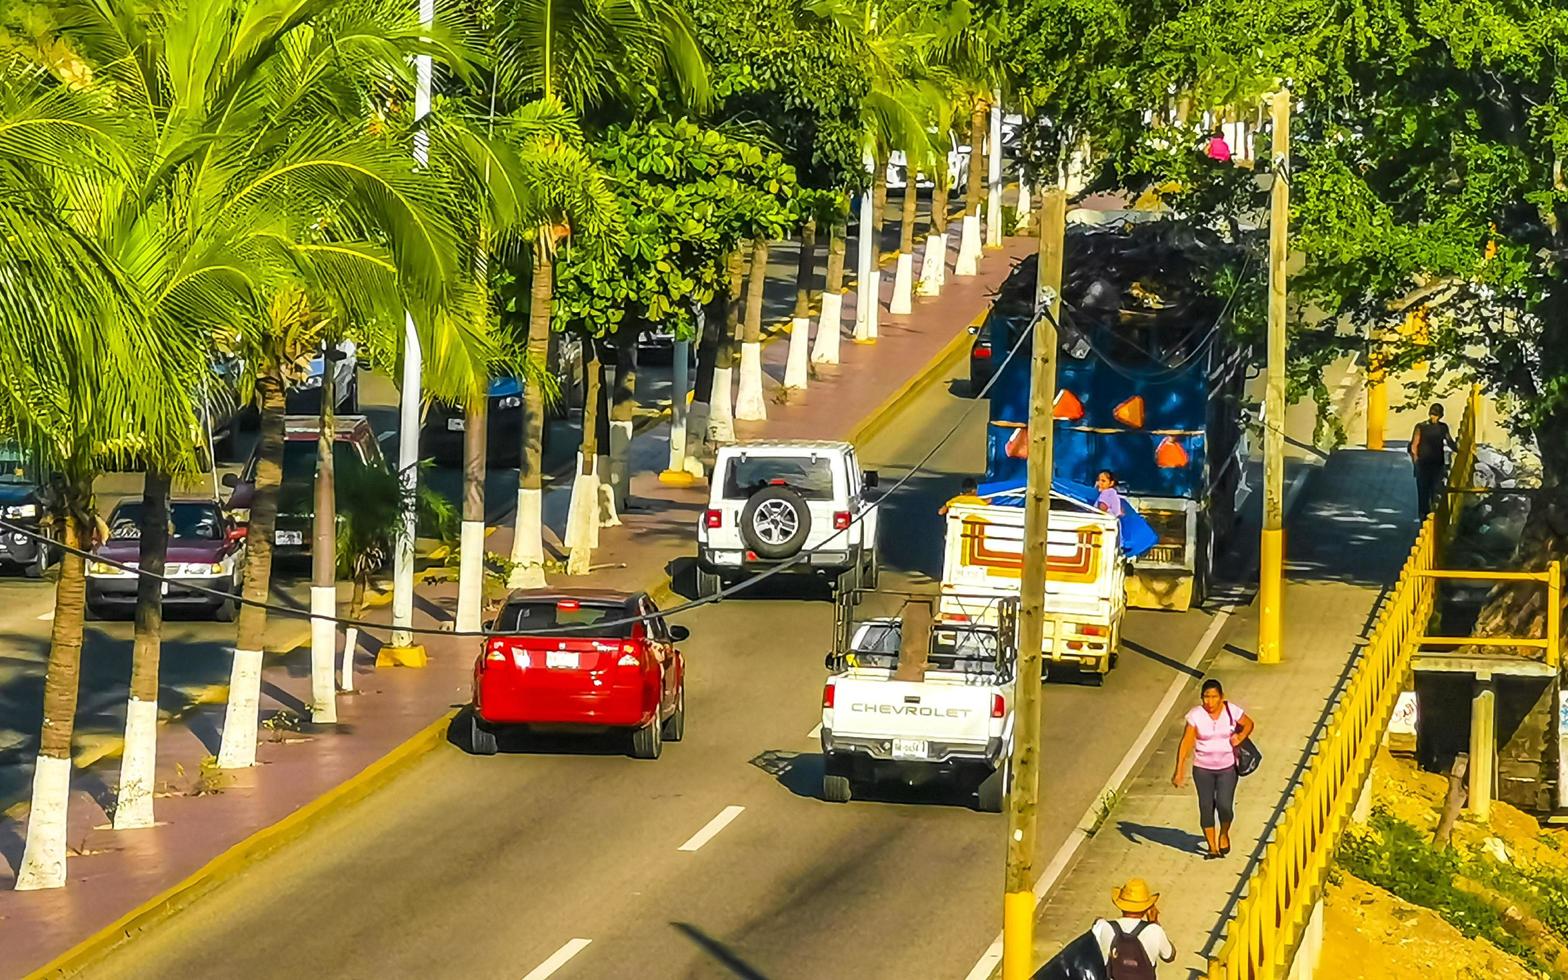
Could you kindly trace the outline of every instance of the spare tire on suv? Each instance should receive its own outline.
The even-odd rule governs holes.
[[[810,532],[811,516],[806,500],[796,491],[786,486],[768,486],[759,490],[749,498],[741,513],[739,530],[745,545],[761,558],[782,559],[792,557],[801,550]]]

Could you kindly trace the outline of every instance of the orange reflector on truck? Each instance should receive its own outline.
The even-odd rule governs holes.
[[[1160,442],[1155,452],[1155,460],[1158,467],[1163,468],[1179,468],[1187,466],[1190,461],[1189,455],[1182,445],[1173,437],[1167,436]]]
[[[1115,419],[1132,428],[1142,428],[1145,420],[1145,407],[1143,397],[1134,395],[1114,408],[1113,415]]]
[[[1082,419],[1085,413],[1084,407],[1081,401],[1070,391],[1063,389],[1057,393],[1053,407],[1053,418],[1060,420],[1075,421]]]

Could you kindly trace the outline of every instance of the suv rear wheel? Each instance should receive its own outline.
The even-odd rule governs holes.
[[[696,583],[696,593],[698,598],[706,598],[715,596],[722,590],[723,582],[718,573],[705,570],[700,563],[695,567]]]
[[[811,518],[806,501],[798,492],[786,486],[767,486],[750,496],[742,511],[740,521],[740,533],[747,547],[763,558],[780,559],[792,557],[800,551],[810,534]]]
[[[842,803],[849,802],[853,796],[852,784],[847,776],[830,773],[824,773],[823,780],[823,797],[827,802]]]

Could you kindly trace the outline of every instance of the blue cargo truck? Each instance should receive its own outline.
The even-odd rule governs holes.
[[[1135,560],[1128,581],[1128,604],[1141,608],[1184,609],[1200,604],[1214,581],[1215,555],[1222,554],[1236,523],[1236,499],[1242,464],[1242,397],[1247,365],[1246,352],[1227,337],[1223,296],[1217,304],[1190,294],[1179,302],[1172,291],[1161,292],[1156,277],[1117,276],[1116,264],[1101,254],[1099,265],[1069,279],[1065,289],[1054,414],[1054,471],[1057,477],[1092,485],[1101,469],[1112,470],[1124,495],[1157,532],[1158,544]],[[992,390],[987,442],[988,481],[1020,479],[1025,474],[1031,361],[1027,339],[1001,369]],[[1020,264],[1004,286],[991,315],[992,344],[1000,361],[1027,324],[1036,278],[1033,258]],[[1082,239],[1130,232],[1074,230],[1068,239],[1067,266],[1071,270],[1075,252],[1105,251],[1105,242],[1085,244]]]

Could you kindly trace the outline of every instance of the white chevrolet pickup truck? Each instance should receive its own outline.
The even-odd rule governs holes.
[[[857,626],[846,651],[828,655],[830,675],[824,687],[821,738],[824,759],[823,796],[831,802],[848,802],[859,784],[895,778],[914,784],[940,776],[976,784],[978,810],[1000,813],[1007,797],[1014,722],[1013,692],[1016,669],[1016,600],[1005,600],[999,623],[934,622],[926,669],[922,681],[894,680],[899,660],[901,625],[897,619],[872,619]]]

